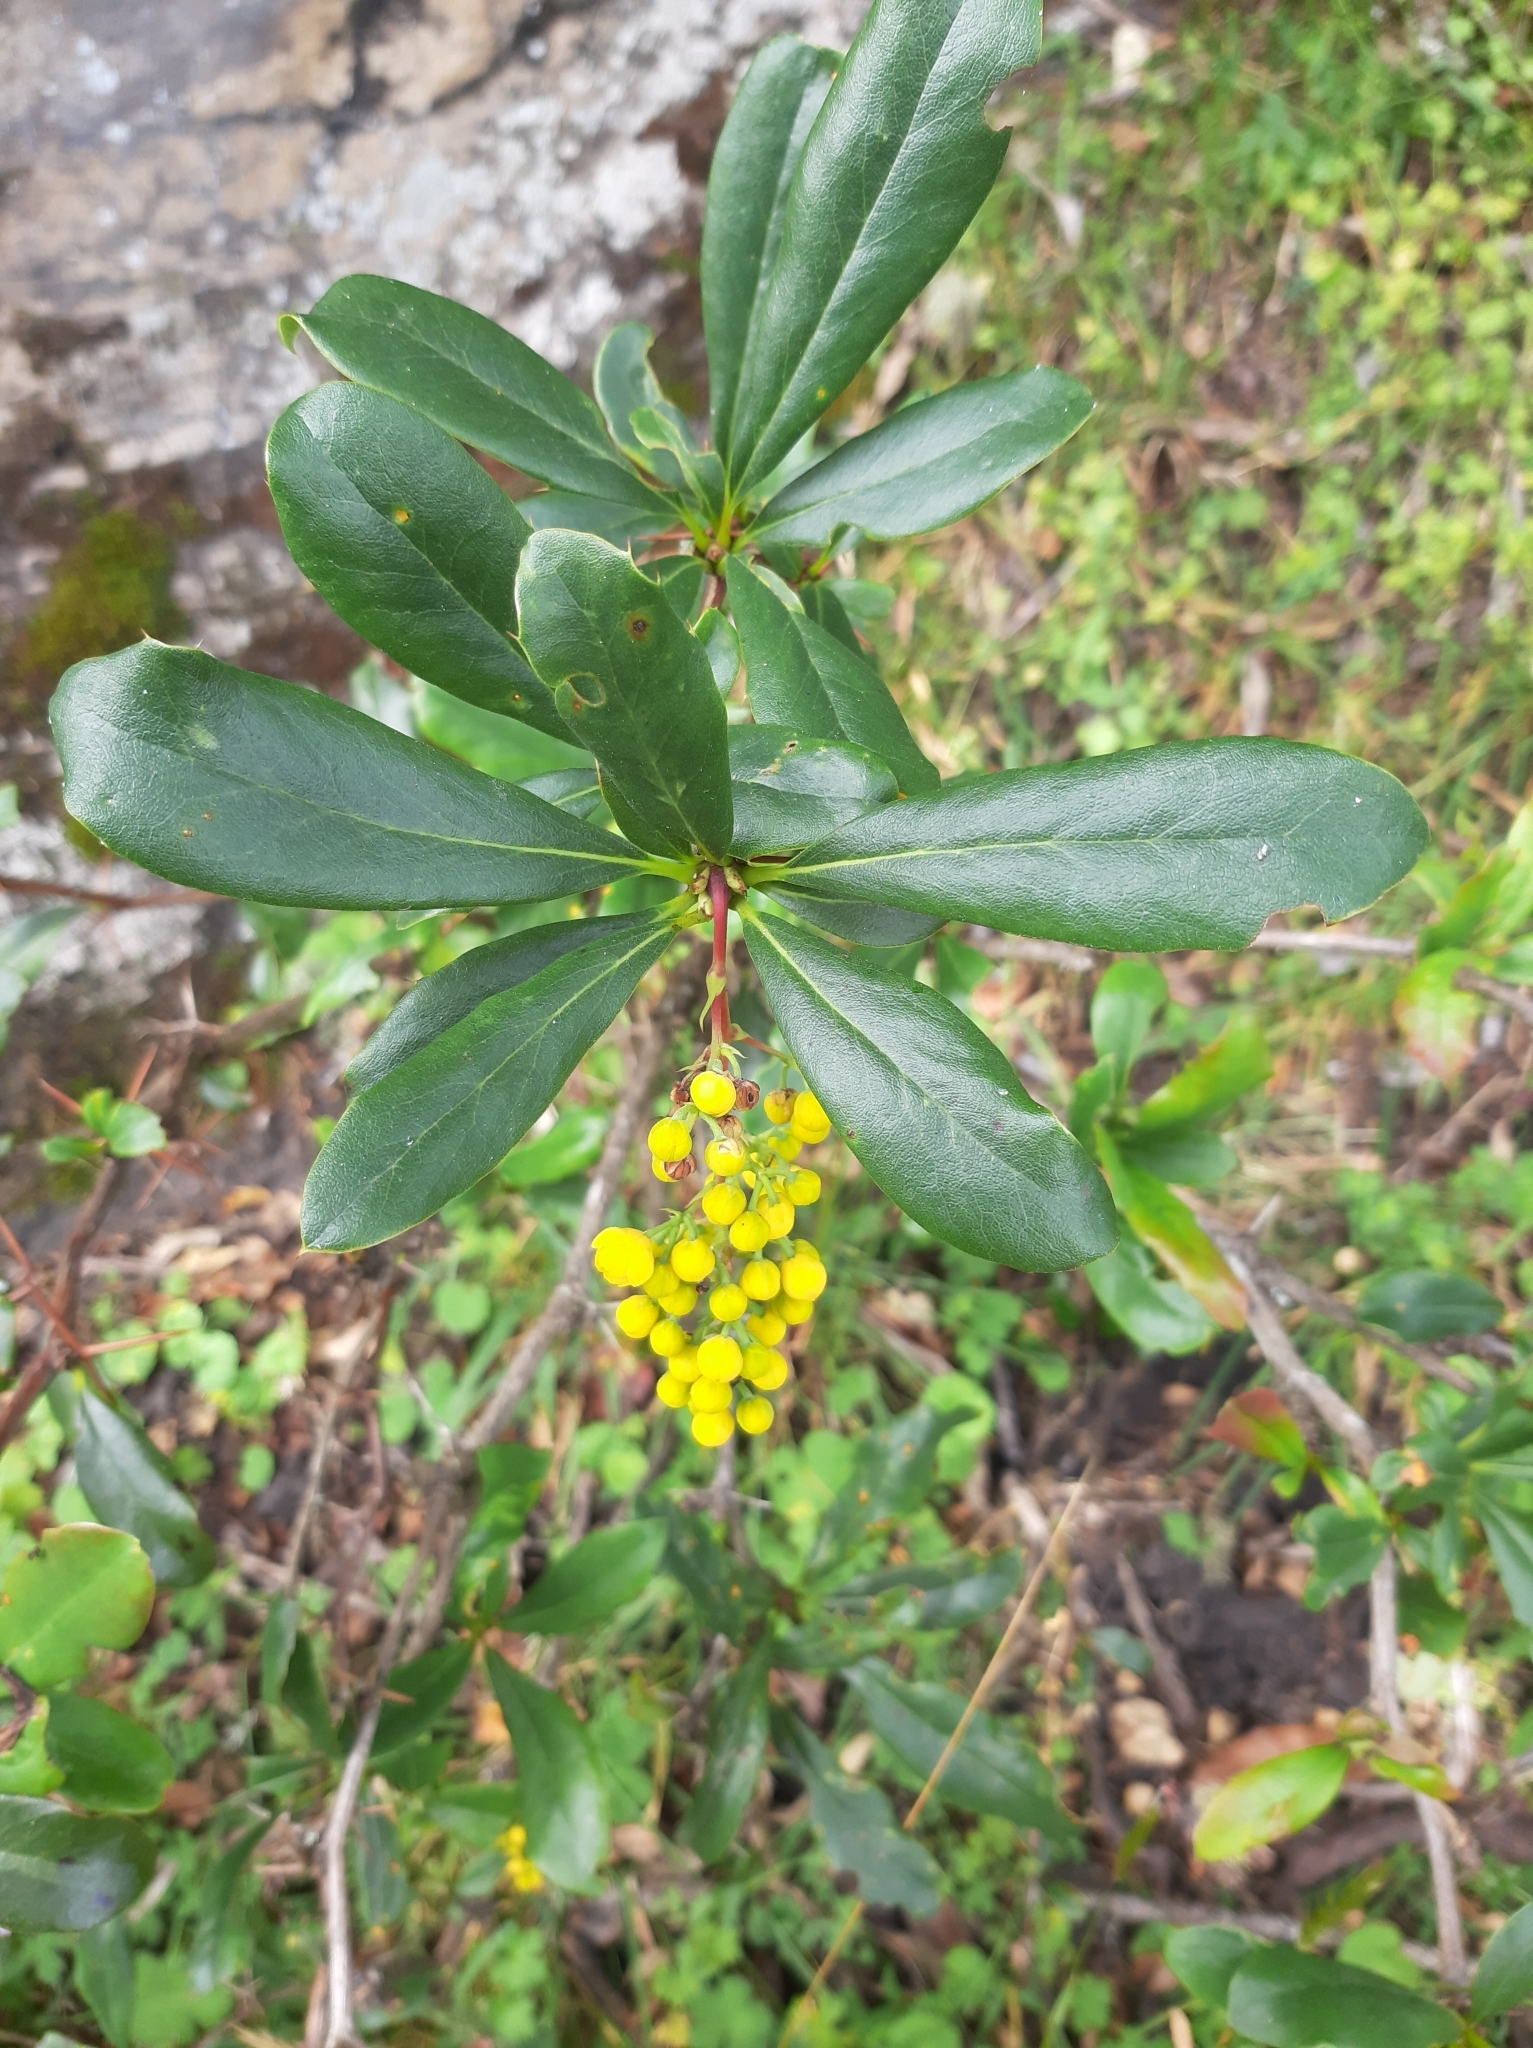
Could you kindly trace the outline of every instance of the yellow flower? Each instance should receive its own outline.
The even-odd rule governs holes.
[[[686,1332],[677,1322],[663,1319],[651,1331],[649,1337],[650,1348],[657,1357],[668,1359],[672,1358],[685,1349],[688,1341]]]
[[[778,1312],[785,1323],[791,1326],[801,1326],[807,1324],[812,1318],[814,1311],[813,1302],[809,1300],[797,1299],[785,1296],[779,1298]]]
[[[769,1429],[774,1418],[774,1410],[770,1402],[757,1396],[741,1402],[736,1412],[736,1419],[740,1428],[748,1434],[758,1435]]]
[[[693,1286],[705,1280],[715,1267],[715,1257],[710,1247],[697,1238],[688,1238],[677,1244],[671,1254],[670,1263],[676,1278]]]
[[[784,1317],[774,1308],[747,1318],[745,1326],[750,1335],[764,1346],[771,1346],[781,1342],[787,1327]]]
[[[648,1335],[658,1318],[659,1312],[655,1302],[645,1294],[632,1294],[619,1304],[615,1313],[615,1320],[620,1331],[626,1336],[637,1341]]]
[[[697,1349],[697,1362],[701,1379],[719,1383],[726,1383],[738,1377],[742,1368],[742,1347],[731,1337],[716,1335],[704,1339]]]
[[[779,1240],[788,1236],[792,1231],[796,1213],[793,1203],[785,1199],[767,1201],[762,1210],[762,1217],[767,1226],[769,1241]]]
[[[722,1227],[732,1224],[745,1210],[746,1196],[742,1188],[732,1183],[723,1183],[711,1187],[704,1193],[701,1203],[702,1210],[709,1222]]]
[[[698,1109],[708,1116],[721,1117],[729,1113],[734,1107],[737,1093],[734,1081],[724,1074],[709,1070],[695,1075],[690,1085],[690,1098]]]
[[[669,1408],[680,1409],[688,1404],[688,1384],[668,1371],[658,1379],[655,1389],[656,1397]]]
[[[749,1254],[760,1251],[768,1241],[770,1233],[766,1220],[755,1211],[746,1211],[732,1224],[729,1231],[729,1242],[735,1250]]]
[[[823,1292],[827,1278],[823,1264],[816,1258],[795,1250],[794,1255],[784,1262],[781,1270],[782,1290],[791,1301],[811,1303]]]
[[[829,1134],[830,1119],[815,1096],[806,1090],[798,1095],[793,1107],[790,1123],[792,1135],[807,1143],[819,1143]]]
[[[728,1384],[720,1379],[700,1378],[688,1389],[688,1405],[694,1414],[723,1412],[730,1407],[730,1396]]]
[[[648,1147],[653,1159],[662,1162],[675,1162],[687,1156],[692,1148],[692,1133],[679,1119],[668,1117],[656,1122],[648,1131]]]
[[[597,1234],[592,1244],[593,1262],[599,1275],[610,1284],[642,1288],[653,1274],[655,1263],[653,1247],[646,1236],[637,1229],[610,1227]]]
[[[709,1313],[720,1323],[734,1322],[744,1316],[749,1306],[749,1299],[741,1287],[732,1283],[726,1283],[713,1289],[708,1298]]]
[[[801,1169],[789,1178],[786,1188],[787,1196],[799,1207],[811,1206],[819,1200],[822,1190],[822,1184],[819,1174],[810,1169]]]
[[[727,1411],[693,1413],[691,1428],[694,1439],[706,1448],[719,1448],[733,1436],[735,1427],[734,1419]]]
[[[780,1352],[760,1344],[752,1344],[745,1352],[743,1364],[744,1376],[759,1388],[769,1391],[781,1386],[786,1380],[788,1371],[787,1364]]]
[[[719,1138],[709,1142],[705,1149],[705,1162],[710,1171],[721,1177],[728,1177],[739,1173],[745,1162],[746,1155],[744,1145],[740,1140],[732,1138]]]
[[[793,1090],[789,1088],[774,1088],[770,1095],[764,1097],[761,1106],[766,1112],[768,1123],[785,1124],[793,1113]]]
[[[742,1271],[739,1284],[745,1295],[755,1302],[771,1301],[780,1291],[781,1281],[779,1269],[773,1261],[757,1258],[747,1263]]]

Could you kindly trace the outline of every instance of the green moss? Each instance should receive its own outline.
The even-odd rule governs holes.
[[[181,631],[185,622],[169,591],[175,551],[170,537],[129,509],[120,509],[88,518],[79,539],[59,560],[49,591],[23,630],[18,662],[24,676],[54,681],[71,663],[118,649],[145,634],[168,639]]]

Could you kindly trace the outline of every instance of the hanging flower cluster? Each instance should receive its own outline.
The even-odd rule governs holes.
[[[544,1884],[543,1877],[534,1863],[526,1856],[527,1830],[521,1824],[512,1824],[496,1838],[495,1845],[504,1858],[504,1877],[514,1891],[526,1893],[541,1890]]]
[[[796,1164],[803,1147],[829,1135],[830,1120],[813,1094],[781,1087],[760,1102],[771,1129],[765,1134],[746,1133],[739,1116],[761,1100],[757,1085],[709,1065],[673,1090],[674,1112],[653,1124],[647,1138],[655,1177],[676,1184],[694,1176],[696,1124],[704,1123],[706,1180],[686,1208],[649,1233],[632,1228],[606,1228],[592,1243],[595,1269],[610,1285],[633,1289],[615,1310],[619,1330],[666,1364],[655,1393],[669,1408],[689,1410],[694,1440],[716,1449],[739,1429],[754,1436],[770,1428],[775,1412],[767,1396],[788,1378],[788,1361],[780,1347],[790,1328],[808,1323],[827,1276],[816,1246],[793,1234],[798,1210],[819,1200],[820,1175]]]

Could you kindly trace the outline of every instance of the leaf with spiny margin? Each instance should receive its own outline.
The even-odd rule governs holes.
[[[747,909],[747,940],[765,995],[795,1060],[851,1148],[880,1188],[934,1235],[976,1255],[1025,1270],[1056,1270],[1109,1251],[1118,1231],[1108,1191],[1077,1141],[1025,1093],[1004,1055],[973,1023],[934,990],[891,980],[806,930]]]
[[[846,528],[876,540],[926,533],[967,515],[1053,452],[1076,432],[1093,411],[1089,392],[1075,378],[1042,365],[1032,370],[959,384],[938,395],[907,405],[867,432],[843,442],[822,461],[799,473],[774,496],[750,528],[752,541],[824,547]]]
[[[658,519],[657,532],[675,517],[669,505],[648,488],[611,446],[598,407],[555,367],[491,319],[451,300],[400,281],[359,273],[337,281],[306,314],[284,314],[278,326],[287,342],[300,330],[345,377],[405,403],[451,435],[554,487],[632,507]]]
[[[494,1168],[556,1094],[578,1061],[610,1025],[644,974],[671,942],[671,929],[664,924],[636,930],[625,928],[549,962],[530,978],[481,1002],[465,1017],[401,1062],[351,1103],[315,1161],[305,1189],[302,1216],[303,1242],[312,1249],[349,1250],[376,1243],[422,1221]]]
[[[335,908],[424,908],[533,901],[597,888],[648,869],[649,863],[621,840],[311,690],[223,665],[200,651],[146,642],[68,669],[52,700],[50,715],[64,769],[64,807],[114,850],[176,883],[266,903]]]
[[[637,570],[625,554],[590,536],[548,530],[534,535],[521,559],[516,586],[524,647],[573,733],[596,757],[608,806],[622,831],[652,852],[687,855],[695,847],[719,859],[728,852],[732,823],[726,715],[706,652],[667,601],[658,584]]]
[[[784,884],[805,896],[871,901],[976,922],[995,929],[1113,950],[1239,949],[1273,912],[1313,903],[1332,921],[1363,908],[1409,871],[1428,840],[1425,820],[1405,789],[1383,770],[1324,748],[1265,738],[1176,743],[1058,765],[965,778],[937,793],[866,815],[804,853],[783,874]]]
[[[897,793],[895,777],[885,763],[863,749],[802,734],[789,727],[757,724],[730,726],[728,740],[734,804],[733,854],[751,856],[803,846],[875,805],[893,800]]]

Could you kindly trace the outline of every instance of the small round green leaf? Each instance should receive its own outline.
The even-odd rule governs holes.
[[[72,1803],[111,1813],[135,1814],[155,1811],[175,1773],[171,1757],[157,1737],[148,1729],[100,1701],[67,1691],[52,1696],[46,1734],[47,1754],[65,1774],[63,1790]]]
[[[1269,1759],[1230,1778],[1216,1793],[1200,1819],[1193,1841],[1195,1855],[1209,1862],[1233,1861],[1253,1848],[1292,1833],[1312,1822],[1333,1803],[1346,1772],[1349,1754],[1342,1744],[1317,1745]]]
[[[136,1642],[149,1618],[155,1585],[145,1553],[133,1536],[86,1522],[46,1530],[36,1547],[16,1557],[6,1572],[0,1592],[0,1661],[31,1687],[43,1691],[69,1682],[84,1673],[90,1647],[126,1649]],[[0,1925],[8,1922],[0,1909]]]

